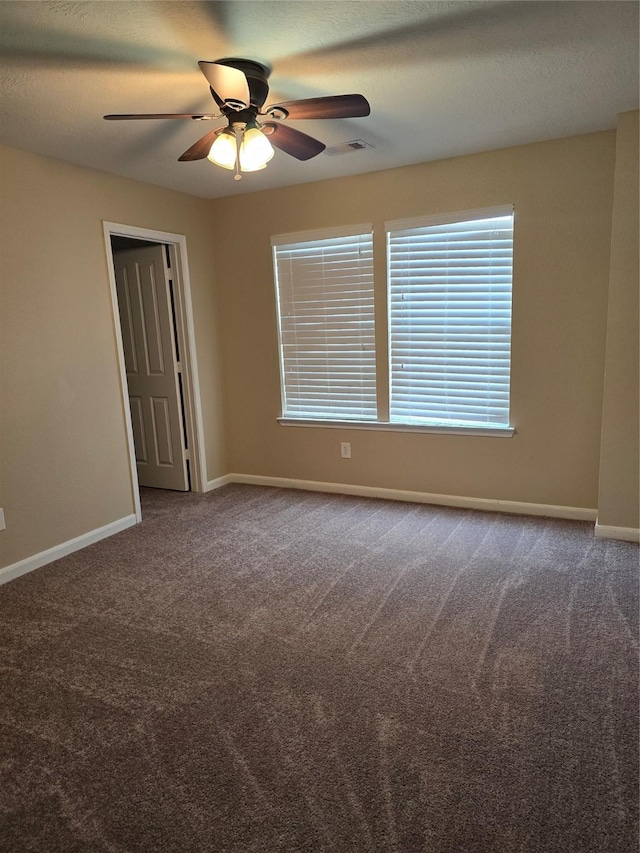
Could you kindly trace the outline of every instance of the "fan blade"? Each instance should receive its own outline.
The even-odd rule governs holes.
[[[370,115],[370,105],[364,96],[357,94],[340,95],[312,98],[286,102],[267,107],[267,112],[275,110],[281,110],[287,113],[286,117],[294,120],[303,119],[330,119],[360,117]]]
[[[270,142],[276,147],[299,160],[308,160],[322,152],[326,147],[322,142],[289,126],[273,122],[265,122],[263,127]]]
[[[206,114],[111,114],[102,117],[107,120],[135,120],[158,119],[181,119],[208,120],[221,117],[220,115]]]
[[[195,142],[192,146],[179,157],[179,161],[193,161],[206,158],[210,150],[213,143],[223,127],[219,127],[208,133]]]
[[[232,101],[241,103],[248,107],[250,101],[249,86],[245,74],[241,71],[232,67],[213,62],[199,61],[198,65],[208,82],[215,95],[222,101]]]

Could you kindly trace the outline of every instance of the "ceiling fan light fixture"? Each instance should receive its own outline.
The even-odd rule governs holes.
[[[236,164],[237,150],[236,139],[235,135],[231,129],[228,128],[221,132],[213,143],[209,152],[207,159],[217,165],[229,170],[233,170]]]
[[[273,158],[275,152],[273,147],[267,138],[257,126],[251,126],[246,128],[243,134],[239,152],[239,157],[240,167],[243,172],[248,172],[257,171],[264,168],[269,161]]]

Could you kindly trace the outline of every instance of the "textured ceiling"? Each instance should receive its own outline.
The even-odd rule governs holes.
[[[614,127],[617,113],[638,108],[638,3],[630,1],[548,2],[442,2],[359,0],[349,2],[242,0],[227,2],[146,2],[82,2],[5,0],[0,2],[1,142],[16,147],[204,197],[218,197],[376,170]],[[360,92],[371,102],[369,118],[290,123],[331,146],[360,137],[375,147],[333,158],[325,153],[303,163],[279,151],[266,169],[235,182],[232,174],[205,161],[178,163],[177,158],[198,138],[224,121],[104,122],[104,113],[214,112],[213,102],[196,62],[233,56],[255,59],[271,66],[269,103],[305,97]]]

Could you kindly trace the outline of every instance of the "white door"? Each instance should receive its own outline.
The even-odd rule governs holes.
[[[177,358],[170,280],[164,245],[114,252],[114,264],[138,476],[139,485],[174,490],[189,491],[180,382],[180,365]]]

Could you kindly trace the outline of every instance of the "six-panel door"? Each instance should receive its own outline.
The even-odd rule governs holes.
[[[143,486],[185,491],[189,489],[187,466],[185,458],[184,429],[169,279],[164,245],[114,252],[114,263],[139,484]]]

